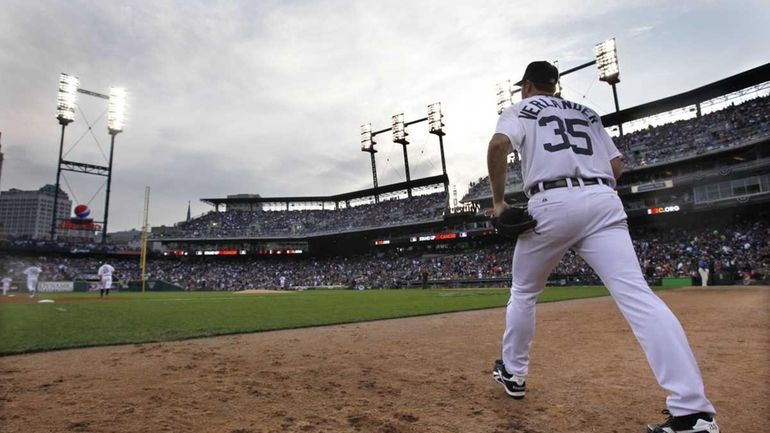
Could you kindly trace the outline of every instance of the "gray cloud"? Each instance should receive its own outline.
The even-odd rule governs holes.
[[[266,196],[335,194],[372,185],[368,155],[359,151],[358,125],[371,122],[376,129],[388,126],[390,115],[404,111],[407,118],[424,117],[427,104],[441,100],[446,112],[447,134],[445,142],[449,175],[462,195],[469,182],[485,174],[485,145],[495,125],[494,89],[497,82],[518,77],[531,59],[559,60],[563,69],[592,59],[594,43],[617,36],[621,63],[621,104],[629,106],[685,90],[765,62],[763,41],[770,39],[767,28],[768,5],[752,0],[740,7],[710,2],[683,5],[667,2],[580,2],[548,2],[532,7],[531,3],[497,1],[474,4],[464,2],[244,1],[222,2],[199,1],[75,2],[6,0],[0,19],[0,121],[6,158],[1,187],[37,188],[54,180],[59,128],[54,119],[56,84],[59,71],[79,75],[84,89],[106,92],[110,85],[122,85],[130,90],[129,122],[117,142],[110,227],[118,230],[137,226],[146,184],[152,187],[151,223],[167,225],[183,218],[189,199],[196,214],[207,209],[197,198],[249,192]],[[595,83],[595,71],[585,71],[565,79],[570,96],[605,112],[612,108],[611,93],[603,83]],[[409,159],[416,176],[440,173],[438,150],[420,125],[413,125]],[[404,180],[401,148],[378,136],[378,167],[382,183]],[[72,177],[79,196],[90,196],[99,185]],[[102,156],[86,141],[78,155],[98,161]],[[68,139],[85,127],[82,116],[68,128]],[[103,145],[109,141],[102,125],[94,128]],[[93,201],[94,212],[101,214],[99,199]]]

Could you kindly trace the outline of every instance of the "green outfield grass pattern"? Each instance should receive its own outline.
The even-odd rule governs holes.
[[[239,294],[228,292],[113,293],[103,301],[94,293],[75,293],[39,294],[38,299],[54,299],[54,303],[32,303],[0,304],[0,355],[81,347],[177,340],[209,336],[347,323],[488,308],[504,307],[508,299],[508,289],[430,289],[426,290],[315,290],[274,294]],[[609,295],[604,287],[561,287],[546,289],[539,302],[547,302]]]

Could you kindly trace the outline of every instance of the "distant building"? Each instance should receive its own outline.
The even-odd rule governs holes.
[[[48,184],[36,191],[25,191],[14,189],[0,192],[0,230],[11,236],[38,239],[49,239],[53,213],[53,205],[56,186]],[[57,207],[57,219],[68,219],[71,213],[72,203],[67,194],[60,189]]]

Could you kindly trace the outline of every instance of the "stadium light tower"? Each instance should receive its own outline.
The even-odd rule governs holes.
[[[598,76],[598,80],[606,82],[611,85],[613,91],[613,95],[616,112],[620,111],[617,93],[616,84],[620,82],[619,75],[619,69],[615,39],[611,38],[596,45],[594,49],[595,53]],[[622,124],[618,124],[621,137],[623,134]]]
[[[402,113],[391,116],[391,124],[392,138],[394,143],[402,144],[404,158],[406,178],[407,183],[411,182],[410,172],[409,167],[407,146],[409,142],[406,138],[408,135],[404,121],[404,114]],[[408,197],[412,197],[412,193],[411,188],[407,188]]]
[[[57,118],[62,127],[54,197],[53,213],[50,236],[53,241],[56,235],[57,209],[62,171],[69,171],[78,173],[103,176],[107,177],[105,209],[102,231],[102,243],[106,242],[108,217],[115,136],[123,131],[125,123],[126,103],[127,94],[124,88],[111,87],[108,95],[80,88],[80,83],[78,77],[62,73],[60,77],[57,110]],[[78,94],[83,94],[101,99],[108,100],[108,110],[107,126],[108,132],[111,136],[111,142],[108,166],[104,166],[63,159],[63,147],[65,127],[75,120]],[[88,130],[92,131],[92,127],[86,118]]]
[[[374,153],[378,152],[374,149],[374,137],[385,132],[392,132],[393,142],[402,144],[404,150],[404,154],[406,174],[406,184],[409,197],[412,197],[410,172],[409,171],[407,150],[406,147],[409,143],[406,138],[409,134],[405,131],[408,126],[427,121],[429,124],[429,133],[439,137],[441,151],[442,167],[444,180],[444,189],[448,197],[448,181],[443,144],[444,130],[443,115],[440,102],[428,105],[428,116],[423,118],[411,121],[405,121],[403,113],[398,114],[391,117],[391,127],[376,131],[372,131],[371,124],[366,124],[361,126],[361,150],[370,153],[371,157],[374,188],[378,188],[377,181]],[[378,197],[376,194],[375,198],[378,202]]]
[[[79,77],[61,73],[60,75],[58,96],[57,101],[57,118],[61,127],[59,158],[59,166],[57,170],[54,198],[52,222],[50,236],[53,241],[55,237],[58,199],[60,186],[61,174],[61,163],[63,155],[63,145],[65,129],[68,124],[74,121],[77,104],[77,95],[79,84]]]
[[[107,126],[111,139],[107,178],[105,207],[104,214],[102,236],[101,241],[103,245],[106,241],[107,235],[110,193],[111,191],[111,177],[113,165],[113,158],[115,139],[116,135],[122,132],[125,124],[125,118],[127,94],[125,88],[115,87],[111,87],[109,92],[108,113]]]
[[[429,133],[438,136],[439,140],[442,169],[442,173],[445,177],[444,190],[447,197],[447,208],[449,205],[449,199],[448,180],[443,142],[443,137],[445,133],[443,129],[445,125],[443,120],[444,116],[442,111],[441,102],[437,102],[427,106],[428,115]]]
[[[497,112],[499,116],[508,106],[512,105],[512,96],[511,85],[510,80],[506,80],[497,84],[497,96],[496,100],[497,104]]]
[[[595,59],[591,61],[577,66],[559,73],[560,78],[572,73],[593,65],[597,65],[598,75],[599,80],[607,82],[612,86],[615,108],[616,112],[620,111],[617,93],[616,84],[620,82],[619,75],[619,69],[615,39],[611,38],[594,46]],[[497,110],[500,115],[504,109],[511,104],[512,95],[521,91],[521,88],[511,88],[508,80],[497,84]],[[558,80],[556,94],[560,95],[562,88]],[[618,125],[621,137],[623,133],[622,125]],[[558,68],[558,61],[553,62]]]
[[[378,189],[378,182],[377,178],[375,154],[377,151],[374,147],[375,144],[374,137],[372,133],[371,123],[368,123],[360,126],[360,131],[361,151],[366,152],[370,154],[374,189]],[[379,196],[375,193],[375,202],[379,203]]]

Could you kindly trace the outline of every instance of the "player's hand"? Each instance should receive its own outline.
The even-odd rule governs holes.
[[[504,201],[501,202],[497,203],[495,203],[493,209],[490,209],[486,211],[486,215],[490,217],[499,217],[502,212],[510,206]]]

